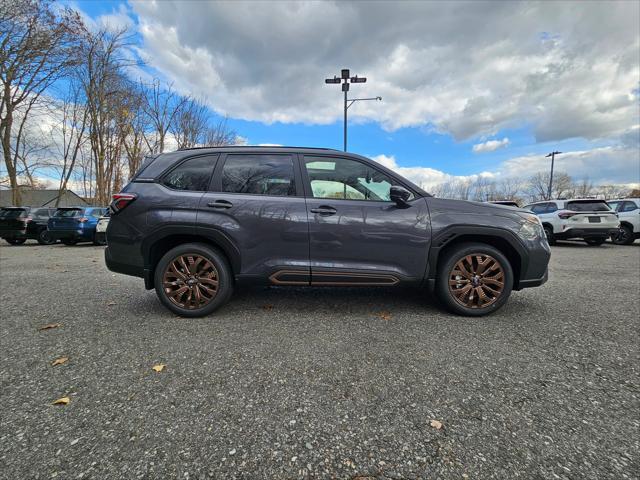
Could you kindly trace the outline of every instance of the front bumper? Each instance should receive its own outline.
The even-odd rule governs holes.
[[[547,269],[544,274],[541,278],[533,279],[521,279],[518,285],[519,289],[529,288],[534,287],[540,286],[546,283],[548,279],[549,274]]]
[[[615,234],[619,231],[617,228],[572,228],[562,232],[554,233],[554,237],[557,239],[590,238],[599,238],[608,237]]]

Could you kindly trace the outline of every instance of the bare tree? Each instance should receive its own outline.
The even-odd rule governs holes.
[[[188,98],[181,102],[170,128],[179,149],[193,147],[199,145],[203,145],[205,136],[208,134],[210,114],[206,106],[202,103],[192,98]]]
[[[508,177],[510,178],[505,178],[500,181],[498,187],[498,195],[500,200],[511,200],[515,201],[519,200],[522,192],[523,187],[523,183],[522,179],[515,177]]]
[[[24,128],[33,107],[47,89],[77,63],[77,38],[83,27],[79,14],[69,8],[54,8],[49,0],[15,0],[11,2],[4,0],[0,2],[0,77],[2,92],[0,99],[0,141],[10,184],[13,189],[13,202],[17,205],[21,202],[17,179],[16,153],[20,150],[24,135]],[[22,117],[16,126],[15,115],[17,109],[22,109]]]
[[[546,172],[539,172],[528,179],[528,192],[534,201],[541,200],[549,200],[548,190],[549,186],[550,174]],[[573,183],[571,178],[567,173],[561,172],[555,172],[551,192],[551,198],[560,198],[565,196],[571,191],[572,183]]]
[[[238,137],[236,132],[228,127],[226,116],[216,124],[208,128],[205,135],[203,146],[222,146],[235,144]]]
[[[145,99],[144,97],[145,93],[141,85],[130,84],[128,88],[129,92],[125,99],[126,103],[121,125],[123,145],[126,153],[128,178],[131,178],[139,169],[145,156],[150,153],[145,140],[145,135],[151,128],[149,118],[144,110]]]
[[[145,100],[144,109],[150,120],[154,128],[152,134],[145,137],[146,142],[149,149],[152,153],[160,153],[164,152],[167,133],[169,132],[172,127],[175,118],[188,98],[182,97],[169,85],[166,89],[162,86],[159,80],[155,80],[148,90]]]

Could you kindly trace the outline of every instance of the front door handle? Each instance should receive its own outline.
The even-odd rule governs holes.
[[[231,208],[233,205],[232,203],[226,200],[216,200],[216,201],[208,203],[207,205],[212,208],[227,209]]]
[[[328,206],[320,206],[317,208],[313,208],[310,210],[312,213],[316,213],[323,216],[328,216],[333,215],[338,212],[335,208]]]

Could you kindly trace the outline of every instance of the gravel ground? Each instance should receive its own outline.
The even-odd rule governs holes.
[[[0,413],[0,477],[10,479],[45,478],[253,478],[349,478],[368,479],[455,478],[566,478],[571,479],[638,478],[640,414],[639,391],[640,245],[589,247],[576,243],[553,247],[550,281],[543,287],[514,293],[506,307],[490,318],[468,319],[446,314],[418,290],[252,288],[239,290],[230,303],[210,319],[179,319],[165,310],[139,279],[113,274],[105,269],[100,246],[42,247],[29,242],[21,247],[0,246]],[[68,406],[52,405],[54,399],[70,397]],[[54,321],[62,326],[42,331],[38,328]],[[51,366],[53,359],[68,356],[66,364]],[[167,365],[161,373],[151,370],[157,364]]]

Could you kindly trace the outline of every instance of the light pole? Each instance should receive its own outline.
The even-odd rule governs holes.
[[[364,77],[358,77],[356,74],[354,77],[350,77],[350,69],[342,69],[340,77],[335,76],[331,78],[324,79],[326,84],[342,84],[342,90],[344,94],[344,123],[343,127],[344,135],[344,151],[347,151],[347,110],[352,104],[358,101],[365,101],[374,100],[381,101],[382,97],[348,99],[347,92],[349,91],[350,83],[365,83],[367,79]]]
[[[546,154],[546,158],[551,158],[551,169],[549,185],[548,190],[548,200],[551,200],[552,192],[553,173],[554,169],[554,165],[555,155],[561,154],[562,152],[557,151],[553,151],[547,155]]]

